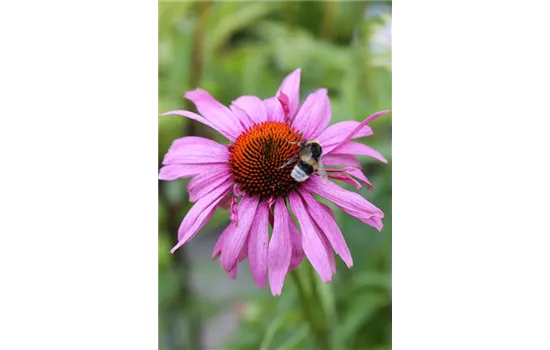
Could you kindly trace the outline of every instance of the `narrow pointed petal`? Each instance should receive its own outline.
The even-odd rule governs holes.
[[[307,97],[301,106],[293,121],[292,126],[303,132],[303,137],[306,139],[315,139],[326,128],[330,121],[331,115],[331,108],[326,89],[318,89]]]
[[[175,247],[171,251],[172,253],[195,236],[198,232],[212,216],[217,208],[218,204],[229,191],[231,185],[231,181],[227,181],[215,189],[214,189],[204,197],[197,201],[189,211],[180,225],[178,232],[178,242]]]
[[[268,248],[269,233],[268,232],[268,205],[266,201],[262,201],[259,205],[257,210],[255,216],[249,235],[248,254],[250,266],[253,278],[256,284],[260,288],[265,288],[266,284],[267,272]]]
[[[385,157],[377,151],[370,147],[364,144],[351,141],[342,144],[335,148],[330,154],[339,154],[346,155],[344,154],[357,155],[365,155],[371,157],[380,161],[384,163],[388,163]]]
[[[231,136],[233,141],[244,131],[241,124],[235,115],[231,111],[231,110],[223,105],[207,92],[199,88],[192,91],[188,91],[184,97],[193,102],[199,112],[208,122],[219,130]]]
[[[358,132],[366,125],[372,121],[390,112],[389,110],[385,110],[373,114],[365,119],[365,120],[359,123],[356,128],[347,135],[341,143],[344,143],[350,140],[355,137]]]
[[[214,247],[212,254],[212,259],[216,259],[220,256],[223,243],[224,240],[226,236],[231,236],[235,228],[235,224],[234,223],[230,223],[222,232],[219,237]]]
[[[229,168],[228,163],[203,163],[201,164],[184,164],[186,165],[178,164],[164,165],[159,172],[159,179],[168,181],[190,177],[206,172],[210,171],[218,173],[226,172]]]
[[[302,243],[305,254],[308,258],[313,266],[320,276],[324,283],[328,283],[332,278],[332,271],[328,255],[320,237],[313,224],[307,210],[304,206],[300,197],[300,196],[293,192],[288,196],[290,205],[300,225],[302,234]]]
[[[320,234],[320,237],[324,247],[327,253],[327,255],[329,259],[331,269],[333,276],[336,272],[336,261],[334,255],[333,250],[327,238],[324,234]],[[315,226],[318,231],[318,232],[322,232],[321,228],[317,225],[315,225]],[[352,266],[347,266],[350,267]]]
[[[317,138],[323,148],[323,154],[329,154],[333,149],[344,141],[350,133],[351,133],[358,127],[360,123],[356,121],[344,121],[330,126],[323,131]],[[363,125],[355,134],[352,138],[356,138],[373,135],[372,129],[367,125]]]
[[[353,155],[336,155],[331,154],[327,155],[325,155],[322,159],[325,166],[349,166],[358,168],[362,165],[361,164],[357,157]]]
[[[283,81],[278,91],[277,92],[276,96],[280,96],[280,93],[284,93],[288,98],[288,104],[289,112],[291,117],[296,114],[300,98],[299,94],[301,69],[298,68],[288,75]]]
[[[299,267],[304,257],[304,252],[302,244],[302,235],[300,231],[292,219],[289,223],[290,231],[290,238],[292,246],[292,253],[290,265],[289,269],[290,271],[294,270]]]
[[[199,174],[189,181],[187,188],[190,202],[195,202],[199,199],[203,197],[211,191],[211,188],[215,188],[221,185],[231,178],[232,176],[229,170],[222,172],[207,172]]]
[[[362,181],[366,184],[368,189],[372,190],[374,187],[360,169],[359,169],[352,167],[345,167],[347,168],[339,169],[326,169],[329,174],[333,172],[337,172],[346,173]]]
[[[235,133],[230,132],[225,128],[221,128],[211,123],[205,118],[195,113],[189,111],[183,110],[174,110],[162,114],[159,116],[178,115],[183,116],[201,123],[208,126],[217,131],[229,140],[234,142],[236,139]]]
[[[255,96],[241,96],[231,103],[236,106],[245,112],[254,123],[254,124],[258,124],[267,121],[267,111],[265,106],[262,100]]]
[[[303,185],[303,189],[319,195],[332,202],[350,215],[367,224],[379,229],[382,229],[373,225],[373,218],[377,217],[381,219],[384,217],[384,213],[378,208],[356,193],[348,191],[342,188],[330,181],[323,183],[319,177],[314,176],[309,179]]]
[[[299,191],[299,192],[307,206],[308,213],[322,231],[335,251],[350,268],[353,264],[351,254],[341,231],[336,223],[334,219],[326,209],[318,203],[311,193],[304,190]]]
[[[269,279],[270,288],[273,295],[280,295],[281,293],[285,278],[290,266],[292,255],[292,244],[290,236],[290,228],[289,224],[291,219],[285,204],[284,199],[279,198],[275,204],[274,215],[277,218],[274,222],[273,232],[269,244],[268,257]]]
[[[328,175],[329,178],[341,181],[349,184],[359,189],[363,186],[359,183],[359,182],[352,178],[348,175],[344,173],[340,172],[341,173],[332,173],[327,171]]]
[[[227,275],[231,278],[235,280],[238,274],[238,267],[240,262],[247,258],[248,254],[248,245],[249,237],[248,237],[240,251],[238,258],[236,262],[232,268],[228,270],[226,270]]]
[[[222,267],[227,271],[231,269],[236,262],[243,245],[244,245],[253,222],[258,205],[258,198],[245,196],[240,202],[237,207],[239,221],[230,239],[225,239],[222,246],[221,261]]]

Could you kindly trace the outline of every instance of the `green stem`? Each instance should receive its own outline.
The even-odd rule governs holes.
[[[304,317],[309,324],[310,328],[312,331],[319,349],[324,350],[330,350],[331,346],[329,334],[329,330],[327,325],[326,318],[315,283],[314,276],[312,276],[310,271],[306,272],[311,276],[307,276],[307,282],[305,282],[303,276],[301,276],[297,269],[290,273],[295,284],[298,290],[298,294]],[[307,266],[308,270],[313,270],[308,266]]]

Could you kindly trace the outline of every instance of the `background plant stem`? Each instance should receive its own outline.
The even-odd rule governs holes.
[[[291,276],[298,290],[299,299],[305,320],[309,323],[311,331],[312,331],[319,349],[326,350],[331,350],[330,332],[327,326],[326,317],[320,301],[319,296],[315,282],[311,277],[312,270],[311,267],[302,265],[302,270],[308,270],[306,271],[307,276],[302,276],[298,270],[291,271]]]

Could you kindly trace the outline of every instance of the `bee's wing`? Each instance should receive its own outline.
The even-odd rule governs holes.
[[[282,168],[280,169],[284,168],[292,163],[298,158],[300,157],[298,156],[293,156],[289,161],[279,168]]]
[[[328,180],[328,176],[324,167],[323,160],[322,162],[322,157],[319,157],[318,161],[318,165],[317,170],[323,182],[325,182]]]

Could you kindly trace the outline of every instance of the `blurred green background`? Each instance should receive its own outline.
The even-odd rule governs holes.
[[[174,109],[196,109],[183,99],[184,92],[200,86],[226,105],[241,95],[254,95],[264,98],[273,96],[285,76],[296,68],[302,67],[301,98],[320,87],[327,87],[332,105],[332,123],[350,119],[361,120],[374,112],[391,108],[391,2],[371,2],[159,2],[159,114]],[[317,349],[312,334],[302,313],[297,292],[291,276],[287,276],[282,296],[273,297],[268,289],[257,289],[252,279],[247,261],[241,263],[237,280],[231,280],[210,256],[218,235],[228,223],[228,212],[220,209],[192,241],[172,255],[168,252],[176,242],[177,228],[190,207],[186,192],[187,179],[169,182],[159,181],[159,349]],[[360,156],[363,170],[375,187],[369,192],[364,186],[359,192],[386,213],[385,226],[381,233],[336,209],[337,220],[353,255],[354,265],[350,270],[337,258],[337,272],[331,284],[323,285],[315,274],[315,280],[320,286],[319,308],[323,310],[330,332],[330,344],[333,349],[391,349],[391,114],[370,123],[376,135],[359,140],[381,152],[389,160],[388,165]],[[173,140],[184,135],[199,135],[225,142],[220,136],[198,124],[178,116],[159,118],[159,168],[164,154]],[[305,259],[298,271],[306,274],[311,265]]]

